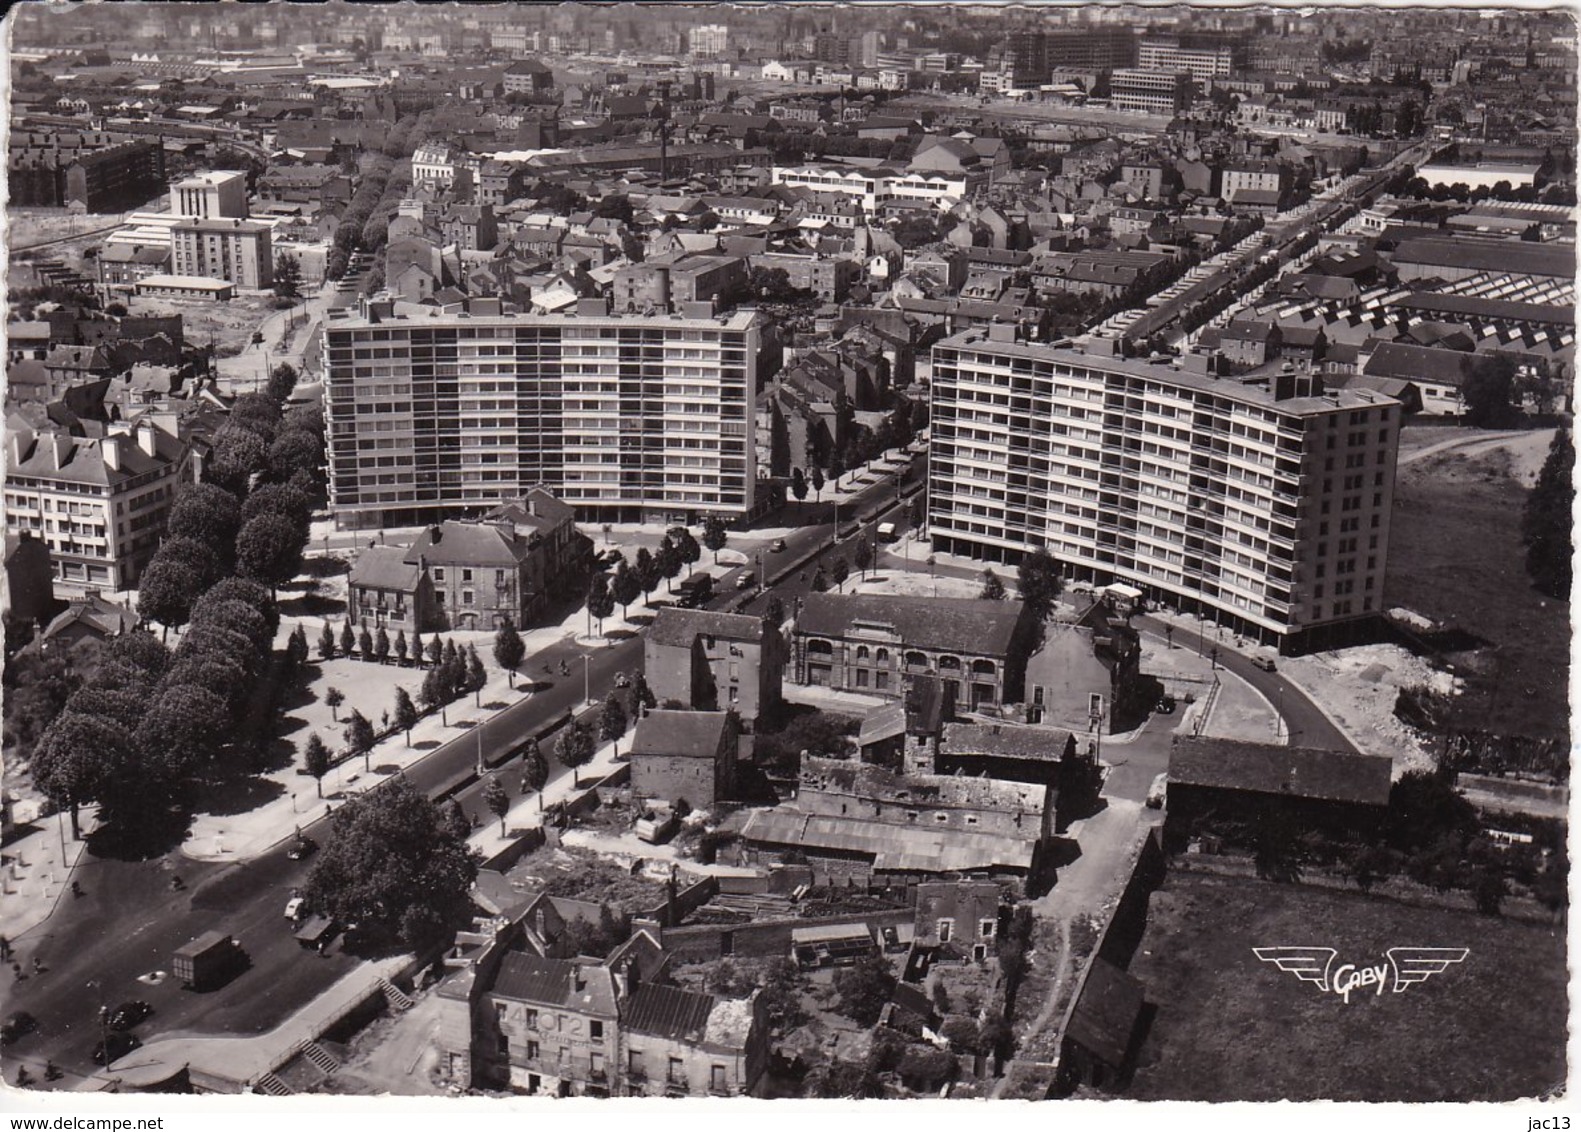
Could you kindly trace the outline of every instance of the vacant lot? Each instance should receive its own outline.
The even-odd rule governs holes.
[[[1256,881],[1175,873],[1152,899],[1149,927],[1131,967],[1157,1010],[1129,1095],[1141,1099],[1203,1100],[1502,1101],[1539,1095],[1565,1082],[1566,956],[1564,930],[1402,905],[1380,899]],[[1330,946],[1339,951],[1333,966],[1387,964],[1386,949],[1403,946],[1469,947],[1468,959],[1400,993],[1353,994],[1349,1003],[1255,958],[1253,947]]]
[[[1455,642],[1449,658],[1468,685],[1459,702],[1463,727],[1541,737],[1565,737],[1568,725],[1569,607],[1535,592],[1526,574],[1520,535],[1521,514],[1528,491],[1519,480],[1530,475],[1531,448],[1546,446],[1549,433],[1513,439],[1506,448],[1477,444],[1470,449],[1438,453],[1400,466],[1393,520],[1384,606],[1401,606],[1460,629],[1487,644],[1477,649],[1471,641]],[[1432,430],[1436,437],[1455,439],[1449,430]]]

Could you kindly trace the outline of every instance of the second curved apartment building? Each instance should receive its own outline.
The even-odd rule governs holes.
[[[1368,390],[1325,392],[1316,375],[1280,372],[1231,378],[1188,372],[1169,360],[1152,363],[1019,340],[1010,325],[954,334],[933,347],[929,522],[936,549],[1014,565],[1038,545],[1048,549],[1068,576],[1103,583],[1119,580],[1140,587],[1150,599],[1201,615],[1290,653],[1354,639],[1381,614],[1401,410],[1399,402]]]

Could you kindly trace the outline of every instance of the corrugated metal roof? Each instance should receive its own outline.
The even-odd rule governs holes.
[[[700,1042],[705,1034],[709,1015],[716,1001],[713,995],[689,991],[674,987],[644,983],[632,993],[626,1005],[624,1023],[628,1030],[680,1041]]]

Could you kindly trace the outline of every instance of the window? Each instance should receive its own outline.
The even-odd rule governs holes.
[[[507,1034],[502,1033],[498,1035],[497,1044],[497,1051],[500,1056],[505,1057],[509,1057],[509,1038]]]
[[[726,1066],[714,1063],[711,1067],[710,1076],[710,1089],[715,1092],[723,1092],[727,1089]]]
[[[940,943],[944,943],[949,942],[952,937],[953,931],[953,919],[947,918],[939,920],[937,924],[937,932]]]
[[[671,1056],[668,1060],[668,1082],[679,1084],[685,1084],[684,1065],[682,1058]]]
[[[603,1022],[594,1020],[590,1022],[589,1035],[591,1039],[602,1039],[603,1035]]]
[[[432,574],[433,580],[437,583],[442,583],[445,579],[445,572],[443,567],[434,567]]]
[[[470,606],[474,604],[474,591],[469,589],[462,592],[462,601],[463,605]]]
[[[461,571],[461,582],[466,583],[473,581],[473,571],[469,568],[463,568]]]
[[[529,1008],[525,1013],[525,1024],[528,1029],[538,1029],[538,1011]]]
[[[528,1060],[536,1060],[540,1058],[540,1043],[534,1040],[528,1040],[526,1050],[526,1056]]]
[[[985,919],[980,921],[979,926],[979,938],[986,940],[994,939],[996,924],[994,920],[990,919]]]

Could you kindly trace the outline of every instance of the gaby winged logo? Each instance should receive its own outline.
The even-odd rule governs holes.
[[[1373,987],[1376,996],[1382,996],[1386,985],[1391,985],[1388,975],[1393,972],[1392,989],[1395,994],[1446,970],[1449,965],[1464,961],[1469,955],[1469,948],[1419,947],[1396,947],[1387,950],[1388,964],[1361,967],[1345,964],[1331,970],[1338,953],[1336,949],[1325,947],[1261,947],[1252,949],[1259,960],[1272,964],[1304,981],[1316,984],[1321,992],[1338,994],[1348,1004],[1351,992]]]

